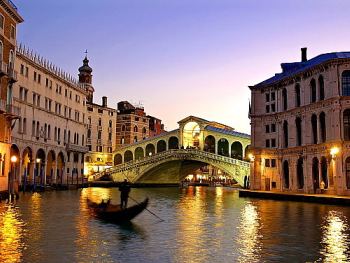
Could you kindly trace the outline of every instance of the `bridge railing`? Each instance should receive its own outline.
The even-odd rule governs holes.
[[[115,167],[108,168],[102,172],[96,173],[89,177],[90,181],[96,180],[107,174],[111,174],[128,170],[137,167],[145,165],[152,163],[158,162],[170,157],[176,157],[178,154],[180,158],[188,159],[185,157],[189,155],[194,155],[194,157],[205,157],[210,159],[228,163],[235,165],[241,166],[247,168],[251,167],[250,166],[249,162],[247,162],[240,160],[216,154],[195,149],[170,149],[170,150],[159,153],[149,156],[144,157],[137,160],[134,160],[114,166]]]

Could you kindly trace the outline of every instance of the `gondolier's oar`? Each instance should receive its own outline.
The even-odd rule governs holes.
[[[146,207],[145,210],[146,210],[153,215],[159,219],[159,220],[164,221],[164,220],[151,211]],[[140,204],[138,201],[133,198],[129,196],[129,198],[138,204]]]

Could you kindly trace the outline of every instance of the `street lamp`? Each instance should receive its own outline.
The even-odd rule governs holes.
[[[255,157],[251,152],[250,154],[249,152],[248,157],[251,162],[254,162],[255,158]]]
[[[336,158],[336,156],[339,152],[340,151],[338,147],[332,147],[330,151],[330,152],[332,159]]]
[[[41,176],[41,171],[40,170],[41,166],[40,168],[41,159],[40,158],[36,158],[36,162],[38,166],[37,171],[37,176]],[[34,188],[35,189],[36,184],[36,180],[35,179]],[[41,182],[41,177],[40,180]]]
[[[16,163],[18,159],[17,156],[13,155],[10,159],[11,163],[11,171],[10,175],[11,175],[9,179],[8,186],[9,197],[9,201],[11,201],[11,198],[14,193],[14,187],[15,171],[15,163]]]

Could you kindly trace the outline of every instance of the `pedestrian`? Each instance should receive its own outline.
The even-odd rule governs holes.
[[[324,193],[325,189],[325,182],[322,180],[320,184],[320,187],[321,193]]]
[[[121,205],[120,205],[122,209],[123,209],[127,208],[127,204],[130,190],[130,184],[129,186],[128,182],[126,178],[121,184],[119,187],[120,195]]]

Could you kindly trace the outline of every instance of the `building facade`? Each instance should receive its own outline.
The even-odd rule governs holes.
[[[282,72],[254,86],[250,86],[252,104],[250,113],[252,146],[251,153],[251,177],[250,185],[253,190],[282,191],[308,193],[324,193],[342,195],[350,195],[350,52],[343,52],[323,54],[307,61],[306,48],[302,48],[302,62],[286,63],[281,64]]]
[[[116,130],[117,110],[109,107],[107,103],[107,97],[102,97],[102,104],[100,105],[93,102],[93,95],[94,89],[92,86],[92,69],[89,65],[86,57],[83,62],[83,66],[79,68],[79,82],[88,87],[87,106],[87,144],[89,151],[85,157],[85,169],[84,174],[89,175],[95,172],[98,172],[112,166],[113,164],[113,158],[112,153],[115,149],[116,145]]]
[[[8,190],[9,186],[12,182],[9,182],[10,164],[11,131],[12,125],[19,116],[20,113],[18,108],[14,107],[13,102],[13,89],[14,84],[17,80],[17,73],[14,67],[15,63],[16,41],[17,25],[23,21],[22,17],[19,14],[16,6],[10,0],[0,0],[0,125],[0,193]]]
[[[162,124],[162,120],[159,119],[155,117],[149,115],[147,116],[149,119],[149,137],[151,137],[159,135],[164,132],[165,132],[164,128],[164,124]]]
[[[135,106],[130,103],[126,101],[122,101],[118,103],[118,109],[116,129],[116,147],[118,148],[131,144],[141,141],[149,137],[149,117],[147,117],[143,107]]]
[[[17,47],[15,67],[18,72],[18,82],[14,85],[13,96],[14,105],[20,108],[21,115],[14,125],[12,136],[11,154],[17,156],[19,161],[16,165],[17,183],[26,188],[35,188],[40,186],[81,184],[83,180],[84,156],[88,150],[86,143],[86,102],[87,92],[84,86],[75,79],[42,58],[29,52],[24,46]]]

